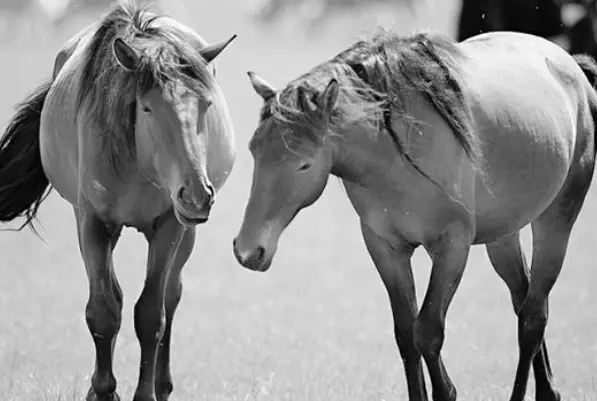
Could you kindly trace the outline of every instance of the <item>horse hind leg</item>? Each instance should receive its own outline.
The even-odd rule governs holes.
[[[522,401],[525,394],[531,362],[539,350],[543,340],[548,318],[548,296],[560,273],[566,253],[571,231],[582,206],[592,178],[594,165],[594,154],[592,149],[589,157],[572,166],[567,179],[559,194],[548,208],[532,223],[533,241],[533,253],[531,273],[529,288],[527,295],[518,315],[519,321],[519,359],[511,401]],[[554,394],[545,393],[538,396],[538,400],[550,400],[549,396]]]
[[[519,311],[523,304],[528,290],[530,273],[525,256],[522,249],[520,241],[520,231],[510,236],[491,243],[486,246],[487,252],[490,260],[496,272],[509,288],[515,313],[518,315]],[[539,350],[533,360],[533,368],[535,377],[536,389],[536,400],[544,400],[549,401],[560,400],[560,396],[553,383],[553,376],[549,360],[545,339],[543,339]]]

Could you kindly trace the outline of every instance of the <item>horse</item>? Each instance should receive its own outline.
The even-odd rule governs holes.
[[[155,13],[131,1],[122,1],[113,5],[103,17],[70,39],[56,57],[53,75],[22,102],[0,141],[0,220],[5,222],[24,216],[23,226],[32,227],[41,203],[53,189],[74,208],[79,246],[89,281],[89,297],[85,311],[86,321],[95,345],[95,366],[86,400],[119,400],[112,365],[116,338],[121,325],[123,295],[113,266],[113,253],[123,227],[132,227],[144,235],[148,243],[148,260],[144,287],[134,309],[134,326],[141,350],[139,378],[134,397],[136,401],[167,400],[173,389],[170,367],[170,345],[173,318],[182,294],[181,271],[193,250],[197,225],[207,222],[217,193],[226,182],[235,162],[235,143],[233,127],[224,95],[215,78],[214,60],[235,38],[211,45],[190,28],[164,14]]]
[[[383,30],[351,46],[277,90],[255,72],[248,72],[253,89],[263,100],[258,127],[248,143],[254,162],[252,183],[240,229],[232,244],[237,262],[250,270],[265,272],[271,265],[282,233],[300,211],[318,200],[331,174],[339,178],[359,219],[366,248],[387,290],[393,315],[395,337],[404,365],[410,400],[427,400],[422,360],[427,364],[435,401],[455,401],[457,393],[441,355],[447,311],[465,270],[470,246],[484,243],[494,269],[509,288],[512,304],[518,317],[519,359],[510,401],[523,401],[532,364],[535,377],[537,401],[553,401],[562,399],[556,389],[544,339],[548,298],[561,270],[571,232],[591,182],[594,170],[596,146],[597,96],[593,86],[597,77],[597,64],[588,55],[572,56],[554,43],[534,35],[511,32],[489,32],[458,43],[446,36],[423,31],[405,37]],[[423,246],[433,262],[430,280],[420,311],[417,304],[410,257],[418,246]],[[520,230],[529,224],[533,227],[532,269],[530,273],[520,242]]]

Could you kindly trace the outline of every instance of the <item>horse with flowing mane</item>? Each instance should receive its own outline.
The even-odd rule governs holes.
[[[393,313],[395,336],[402,357],[411,401],[428,400],[421,356],[427,364],[435,401],[455,401],[457,392],[441,356],[447,311],[465,270],[470,246],[484,243],[495,270],[508,287],[518,319],[519,357],[511,401],[523,401],[532,364],[535,377],[537,401],[557,401],[562,398],[555,388],[544,336],[547,320],[547,299],[562,267],[570,234],[591,182],[595,165],[597,108],[597,96],[593,86],[597,77],[597,65],[589,56],[572,56],[557,45],[534,35],[509,32],[491,32],[458,43],[441,35],[422,33],[406,37],[384,32],[359,42],[278,90],[254,73],[248,73],[253,87],[263,100],[260,121],[249,147],[254,159],[253,183],[240,230],[232,245],[239,264],[256,271],[266,271],[272,263],[281,234],[301,210],[315,202],[323,191],[331,173],[340,178],[360,219],[365,245],[387,289]],[[416,247],[423,246],[432,260],[432,271],[425,299],[419,312],[410,260]],[[520,231],[530,223],[533,231],[532,268],[530,272],[520,244]]]
[[[190,28],[167,16],[153,13],[131,1],[120,1],[100,21],[82,30],[67,42],[55,59],[53,77],[39,87],[19,107],[0,141],[0,221],[9,221],[24,215],[26,224],[31,226],[40,206],[52,187],[73,206],[78,232],[78,242],[89,280],[89,299],[86,310],[86,320],[95,344],[96,360],[87,400],[119,400],[112,366],[115,341],[121,324],[123,298],[113,265],[113,253],[123,226],[133,227],[143,233],[149,245],[146,281],[135,307],[135,330],[141,346],[140,373],[134,399],[138,401],[167,400],[172,390],[170,363],[170,343],[173,317],[182,293],[181,272],[194,247],[196,226],[207,221],[217,193],[227,180],[235,161],[234,131],[224,96],[215,78],[213,61],[233,39],[211,45]]]

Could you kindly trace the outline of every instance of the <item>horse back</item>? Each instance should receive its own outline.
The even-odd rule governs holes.
[[[79,188],[79,146],[80,142],[77,118],[76,98],[78,91],[77,85],[79,81],[80,66],[85,48],[95,30],[93,24],[80,31],[65,43],[58,53],[54,61],[53,78],[53,83],[42,111],[40,131],[40,147],[42,163],[45,171],[52,185],[62,197],[73,204],[77,203]]]
[[[458,45],[467,56],[462,64],[462,72],[474,120],[474,127],[479,135],[483,156],[483,179],[477,179],[476,200],[477,241],[485,242],[518,230],[536,218],[556,197],[570,174],[587,154],[594,155],[594,134],[591,108],[595,101],[595,94],[585,75],[574,59],[560,47],[545,39],[520,33],[500,32],[480,35]],[[512,219],[503,219],[506,214]]]

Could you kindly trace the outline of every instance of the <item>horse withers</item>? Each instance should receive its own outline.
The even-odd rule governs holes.
[[[207,221],[217,192],[225,183],[235,161],[234,132],[224,96],[214,76],[213,61],[232,40],[210,46],[195,32],[172,18],[151,12],[131,2],[116,3],[99,22],[83,30],[69,41],[56,57],[53,78],[36,90],[18,109],[0,141],[0,221],[10,221],[22,215],[26,218],[24,226],[33,222],[40,204],[52,187],[73,206],[78,230],[78,238],[89,281],[90,291],[86,311],[86,319],[96,347],[96,361],[87,400],[119,400],[112,365],[115,340],[121,324],[122,294],[113,266],[113,253],[123,226],[133,227],[144,234],[149,244],[147,274],[142,292],[135,306],[135,330],[141,346],[140,373],[134,399],[140,401],[167,400],[171,392],[170,349],[172,321],[182,293],[181,270],[192,252],[197,225]]]
[[[340,178],[360,219],[363,238],[388,292],[393,312],[395,336],[403,360],[410,400],[427,400],[421,357],[427,364],[435,401],[456,400],[456,390],[441,357],[448,308],[463,275],[471,245],[484,243],[494,268],[509,288],[518,320],[520,352],[511,401],[523,401],[532,364],[536,382],[536,400],[559,401],[559,392],[555,389],[545,341],[548,296],[561,270],[571,231],[591,182],[594,169],[597,97],[592,84],[597,76],[597,64],[587,56],[573,57],[551,41],[527,34],[499,32],[480,35],[459,44],[444,36],[422,33],[403,38],[384,31],[370,39],[361,41],[278,90],[254,73],[249,74],[254,89],[264,101],[259,125],[249,144],[254,160],[253,182],[240,231],[232,246],[239,264],[259,272],[270,268],[281,234],[299,212],[319,198],[331,173]],[[412,252],[421,244],[433,260],[430,281],[420,312],[417,307],[411,264]],[[530,273],[520,243],[520,230],[530,223],[533,230],[532,269]]]

